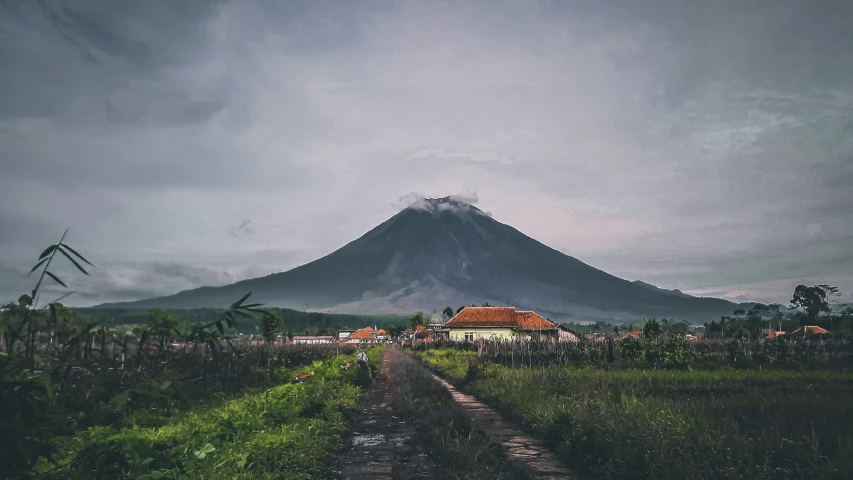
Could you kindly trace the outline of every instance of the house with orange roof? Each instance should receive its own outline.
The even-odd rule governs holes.
[[[772,340],[780,337],[786,335],[786,331],[776,331],[768,329],[763,329],[762,332],[764,335],[764,339],[768,340]]]
[[[375,330],[373,333],[377,341],[386,341],[390,339],[390,337],[388,333],[383,329],[378,329],[380,330]]]
[[[449,330],[449,339],[457,341],[472,341],[480,339],[491,340],[505,340],[522,338],[559,336],[559,327],[552,322],[531,311],[519,311],[512,307],[466,307],[447,322],[444,327]]]
[[[350,344],[369,344],[376,343],[376,337],[372,328],[368,327],[359,329],[352,333],[345,339],[345,343]]]
[[[798,335],[801,336],[824,335],[830,334],[831,332],[821,327],[817,326],[804,326],[789,333],[788,336],[794,336]]]

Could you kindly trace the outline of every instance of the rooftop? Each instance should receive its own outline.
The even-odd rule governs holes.
[[[554,330],[558,326],[532,311],[518,311],[513,307],[466,307],[445,324],[446,328],[478,327],[482,328],[489,327],[519,328],[526,330]]]

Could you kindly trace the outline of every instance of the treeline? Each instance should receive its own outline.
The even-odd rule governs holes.
[[[603,321],[588,323],[564,322],[563,326],[578,334],[599,333],[609,335],[618,335],[635,331],[642,331],[652,336],[702,333],[711,338],[728,338],[759,339],[767,336],[768,331],[789,333],[806,326],[816,326],[828,330],[833,338],[853,339],[853,308],[848,305],[833,305],[832,299],[841,295],[837,287],[826,285],[805,286],[800,284],[795,290],[789,306],[756,303],[750,309],[737,309],[730,315],[725,315],[700,325],[693,325],[685,321],[672,318],[652,319],[645,319],[641,322],[614,323]]]
[[[265,308],[266,311],[273,312],[281,319],[279,333],[292,335],[296,334],[329,335],[334,334],[339,330],[361,328],[368,325],[383,328],[398,324],[405,324],[409,318],[402,316],[377,316],[308,312],[284,308]],[[116,327],[130,331],[147,323],[152,311],[157,310],[164,312],[175,319],[179,328],[183,330],[199,324],[206,324],[222,316],[225,309],[202,308],[196,309],[137,309],[131,310],[115,309],[74,308],[75,313],[85,322]],[[261,326],[256,319],[238,317],[228,333],[261,334]]]

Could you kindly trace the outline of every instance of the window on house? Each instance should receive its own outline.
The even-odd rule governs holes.
[[[464,337],[466,342],[467,341],[474,341],[474,333],[472,332],[465,332]]]

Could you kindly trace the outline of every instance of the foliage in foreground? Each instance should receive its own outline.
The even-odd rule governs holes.
[[[85,467],[88,457],[77,457],[73,447],[58,444],[57,439],[79,431],[102,432],[106,435],[130,424],[140,428],[168,427],[173,415],[196,408],[202,403],[222,406],[210,397],[238,394],[251,387],[257,388],[277,384],[276,372],[335,355],[340,349],[281,345],[270,342],[280,320],[274,311],[259,309],[260,304],[247,303],[250,293],[201,324],[189,325],[164,310],[154,309],[148,312],[145,324],[132,334],[85,322],[71,310],[55,301],[39,307],[39,296],[44,282],[50,280],[64,287],[65,282],[50,270],[54,260],[63,257],[84,275],[93,265],[66,243],[64,233],[59,242],[44,249],[30,273],[42,269],[32,293],[0,307],[0,410],[6,413],[0,418],[0,478],[32,478],[51,472],[73,473],[78,468],[87,468],[98,478],[101,467]],[[225,331],[233,329],[240,318],[257,322],[257,313],[267,341],[259,344],[234,341]],[[115,468],[129,468],[148,459],[137,452],[147,452],[146,436],[120,444],[126,463],[116,463]],[[110,450],[108,441],[90,454],[104,462],[119,450]],[[205,459],[212,451],[204,443],[194,454]],[[58,453],[70,464],[56,463]],[[114,478],[111,471],[105,478]]]
[[[308,373],[310,377],[302,383],[287,383],[264,390],[247,393],[188,411],[162,427],[94,427],[64,440],[59,463],[66,466],[53,472],[48,478],[88,479],[93,478],[248,478],[307,479],[328,473],[330,457],[342,447],[342,436],[347,429],[359,394],[359,385],[365,385],[367,381],[358,369],[343,370],[339,366],[355,359],[352,355],[343,355],[323,362],[317,361],[311,368],[289,369],[279,372],[282,377],[291,378],[297,373]],[[374,358],[381,350],[380,346],[370,354]]]
[[[474,353],[447,349],[418,352],[419,356],[467,389],[529,426],[535,434],[553,446],[571,464],[605,478],[711,479],[736,478],[775,479],[853,479],[853,412],[849,407],[853,386],[853,374],[846,371],[820,371],[816,372],[727,370],[715,371],[646,371],[635,369],[610,371],[588,367],[539,367],[519,369],[477,360]]]

